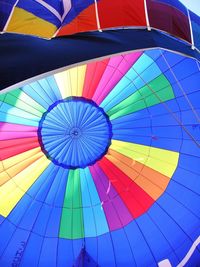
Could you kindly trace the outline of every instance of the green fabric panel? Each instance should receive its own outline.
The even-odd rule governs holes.
[[[112,120],[122,116],[124,116],[148,107],[158,104],[160,104],[161,100],[164,102],[166,101],[174,98],[174,95],[173,90],[169,82],[163,74],[158,77],[149,83],[148,86],[146,85],[134,93],[117,105],[107,112],[107,113]]]
[[[83,238],[84,236],[84,230],[83,217],[82,204],[81,187],[80,178],[80,174],[78,169],[74,170],[70,170],[66,189],[62,214],[60,226],[60,232],[59,236],[62,238],[74,239]]]
[[[30,97],[24,93],[24,92],[19,89],[17,89],[13,91],[12,92],[1,95],[0,100],[14,107],[16,107],[22,110],[30,113],[36,116],[41,117],[42,115],[45,111],[46,110]]]

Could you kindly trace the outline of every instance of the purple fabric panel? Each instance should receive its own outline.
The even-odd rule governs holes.
[[[102,206],[104,210],[107,220],[109,227],[111,231],[122,227],[128,224],[133,218],[118,194],[112,185],[111,182],[109,182],[108,178],[97,164],[96,164],[92,166],[91,165],[90,170],[100,198],[102,203]]]
[[[149,16],[150,26],[167,32],[173,35],[183,39],[189,42],[191,42],[191,38],[190,27],[188,18],[183,12],[172,6],[166,3],[162,3],[159,1],[151,0],[147,0],[148,14]]]

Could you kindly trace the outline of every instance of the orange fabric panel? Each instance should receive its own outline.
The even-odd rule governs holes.
[[[96,15],[95,10],[95,5],[93,4],[80,13],[77,17],[68,24],[67,24],[59,30],[59,31],[57,35],[58,36],[68,35],[80,32],[85,32],[95,30],[97,29]]]
[[[113,163],[124,173],[139,186],[146,192],[155,200],[156,200],[162,195],[166,188],[170,180],[170,178],[151,168],[140,163],[117,152],[110,149],[108,154],[105,156]]]

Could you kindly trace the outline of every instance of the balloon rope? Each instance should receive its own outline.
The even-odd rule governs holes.
[[[151,28],[148,14],[147,1],[148,0],[144,0],[144,7],[145,13],[146,23],[148,31],[151,31]]]
[[[187,12],[189,23],[190,28],[191,42],[192,47],[190,47],[194,50],[195,49],[194,42],[193,28],[192,25],[190,13],[189,9],[187,7]]]
[[[97,0],[94,0],[95,6],[95,11],[96,17],[97,27],[99,32],[102,32],[101,25],[100,27],[100,22],[98,10]]]
[[[165,56],[164,57],[164,53],[161,53],[161,50],[160,52],[162,56],[164,59],[164,60],[172,74],[174,78],[175,79],[178,86],[182,92],[184,96],[192,110],[194,114],[197,119],[198,122],[200,122],[200,118],[192,104],[183,88],[181,84],[177,78],[176,75],[173,70],[170,66]]]
[[[156,97],[165,108],[173,117],[179,125],[187,134],[194,142],[199,148],[200,146],[200,145],[197,141],[193,136],[187,129],[179,119],[174,113],[168,106],[156,93],[150,85],[146,83],[146,82],[142,77],[134,68],[133,66],[132,68],[135,72],[150,90]]]

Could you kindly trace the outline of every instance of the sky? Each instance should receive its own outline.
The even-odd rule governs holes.
[[[178,0],[181,2],[186,6],[192,11],[199,15],[200,15],[200,0]]]

